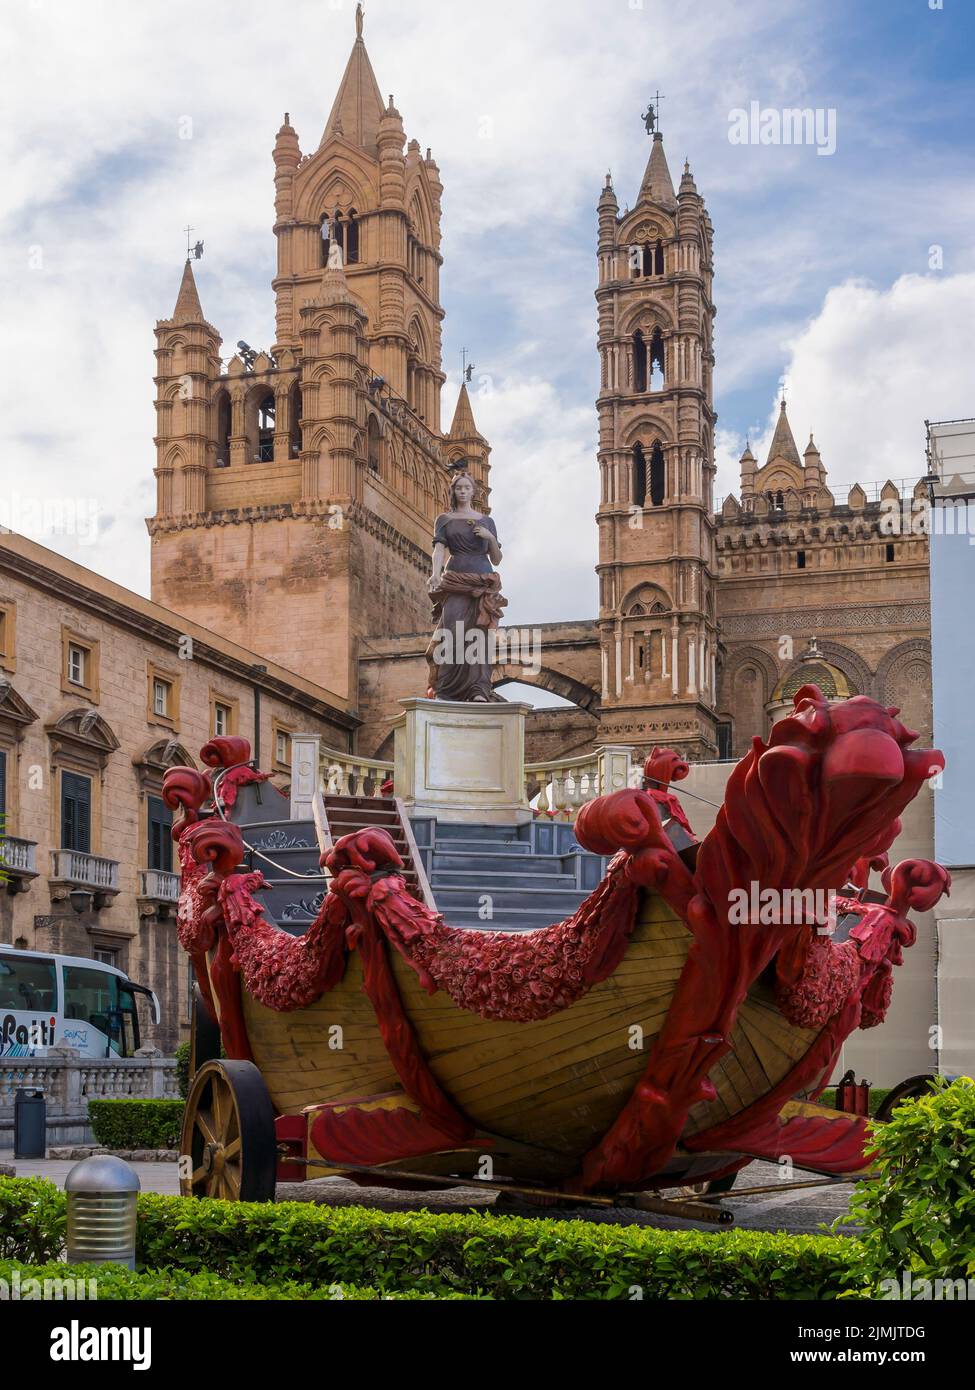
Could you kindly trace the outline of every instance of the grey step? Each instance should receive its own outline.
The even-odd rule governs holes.
[[[506,856],[526,856],[532,853],[531,844],[527,841],[515,841],[493,840],[486,838],[470,839],[452,838],[444,841],[438,833],[434,847],[434,853],[460,853],[477,855],[484,854],[502,854]]]
[[[574,856],[569,856],[570,864],[566,865],[562,856],[500,853],[475,853],[435,850],[431,857],[431,871],[435,873],[455,870],[483,873],[486,877],[498,872],[511,873],[565,873],[574,874]]]
[[[482,892],[492,892],[500,888],[514,889],[529,888],[564,889],[578,891],[574,876],[569,874],[551,873],[502,874],[498,873],[487,875],[477,872],[450,871],[438,870],[430,876],[430,883],[435,895],[442,890],[457,889]]]
[[[436,827],[436,840],[438,844],[448,840],[477,841],[491,840],[501,843],[522,843],[530,848],[529,831],[530,827],[507,826],[454,823],[443,823],[438,821]]]

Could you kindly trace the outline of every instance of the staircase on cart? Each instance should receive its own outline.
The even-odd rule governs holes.
[[[541,819],[519,826],[444,823],[426,818],[409,821],[395,797],[324,796],[324,831],[328,844],[362,828],[386,829],[404,862],[404,878],[416,897],[442,913],[447,925],[484,930],[523,931],[544,927],[570,917],[599,883],[607,861],[580,848],[570,826]],[[319,840],[314,820],[290,820],[288,800],[267,783],[243,788],[230,818],[239,826],[248,849],[247,866],[262,872],[270,885],[263,895],[266,917],[287,931],[301,936],[315,918],[327,891],[327,879],[319,865]]]

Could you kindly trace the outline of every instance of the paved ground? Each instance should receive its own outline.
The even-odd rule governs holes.
[[[846,1210],[851,1188],[846,1186],[774,1192],[728,1200],[724,1203],[735,1213],[735,1224],[743,1229],[815,1234]],[[297,1184],[278,1184],[277,1200],[306,1201],[329,1205],[364,1205],[384,1210],[399,1211],[426,1209],[433,1211],[461,1211],[490,1207],[496,1199],[484,1190],[466,1188],[423,1194],[392,1192],[384,1189],[364,1188],[346,1180],[332,1178]],[[540,1208],[525,1208],[524,1215],[556,1215],[600,1223],[645,1225],[663,1229],[717,1230],[713,1225],[693,1223],[626,1209],[562,1211]],[[178,1171],[176,1163],[134,1163],[143,1190],[167,1194],[178,1193]],[[43,1176],[61,1186],[73,1163],[68,1160],[18,1160],[15,1165],[18,1176]],[[778,1167],[757,1161],[740,1172],[737,1187],[781,1185]],[[12,1153],[0,1151],[0,1163],[14,1163]]]

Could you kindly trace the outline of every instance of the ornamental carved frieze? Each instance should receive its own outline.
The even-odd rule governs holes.
[[[768,634],[776,637],[784,633],[865,630],[888,627],[930,629],[930,604],[914,602],[901,604],[851,606],[838,608],[818,608],[783,610],[760,613],[725,614],[720,620],[721,636],[728,638],[747,638]]]

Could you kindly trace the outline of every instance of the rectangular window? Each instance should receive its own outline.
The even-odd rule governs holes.
[[[68,772],[61,771],[61,847],[86,854],[91,853],[91,778]]]
[[[171,688],[169,683],[159,678],[154,678],[152,690],[153,708],[154,714],[165,718],[169,718]]]
[[[277,730],[276,735],[275,755],[277,763],[290,765],[291,755],[291,751],[290,747],[291,741],[290,735],[285,730]]]
[[[171,835],[173,815],[160,797],[148,796],[147,803],[148,837],[147,856],[147,867],[151,870],[166,872],[172,872],[172,840]]]
[[[895,562],[895,546],[892,544],[887,544],[886,549],[886,562]]]
[[[93,959],[101,963],[109,965],[115,968],[119,968],[119,952],[118,948],[98,947],[93,948]]]
[[[6,794],[7,754],[5,750],[0,749],[0,838],[6,830],[6,815],[7,803]]]
[[[73,684],[83,687],[87,686],[86,674],[87,670],[87,660],[88,654],[86,649],[71,642],[68,647],[68,680]]]
[[[26,1011],[57,1012],[55,965],[53,959],[23,957],[3,952],[0,956],[0,1009]]]
[[[61,690],[73,696],[81,693],[88,699],[97,704],[99,698],[98,679],[99,673],[98,642],[88,639],[87,635],[61,626]]]
[[[230,732],[230,722],[231,710],[227,705],[219,703],[215,703],[214,708],[214,736],[227,736]]]
[[[801,550],[797,552],[797,569],[805,569],[806,565],[806,555],[805,551]]]
[[[12,672],[16,670],[16,605],[12,602],[0,604],[0,664],[5,670]]]

